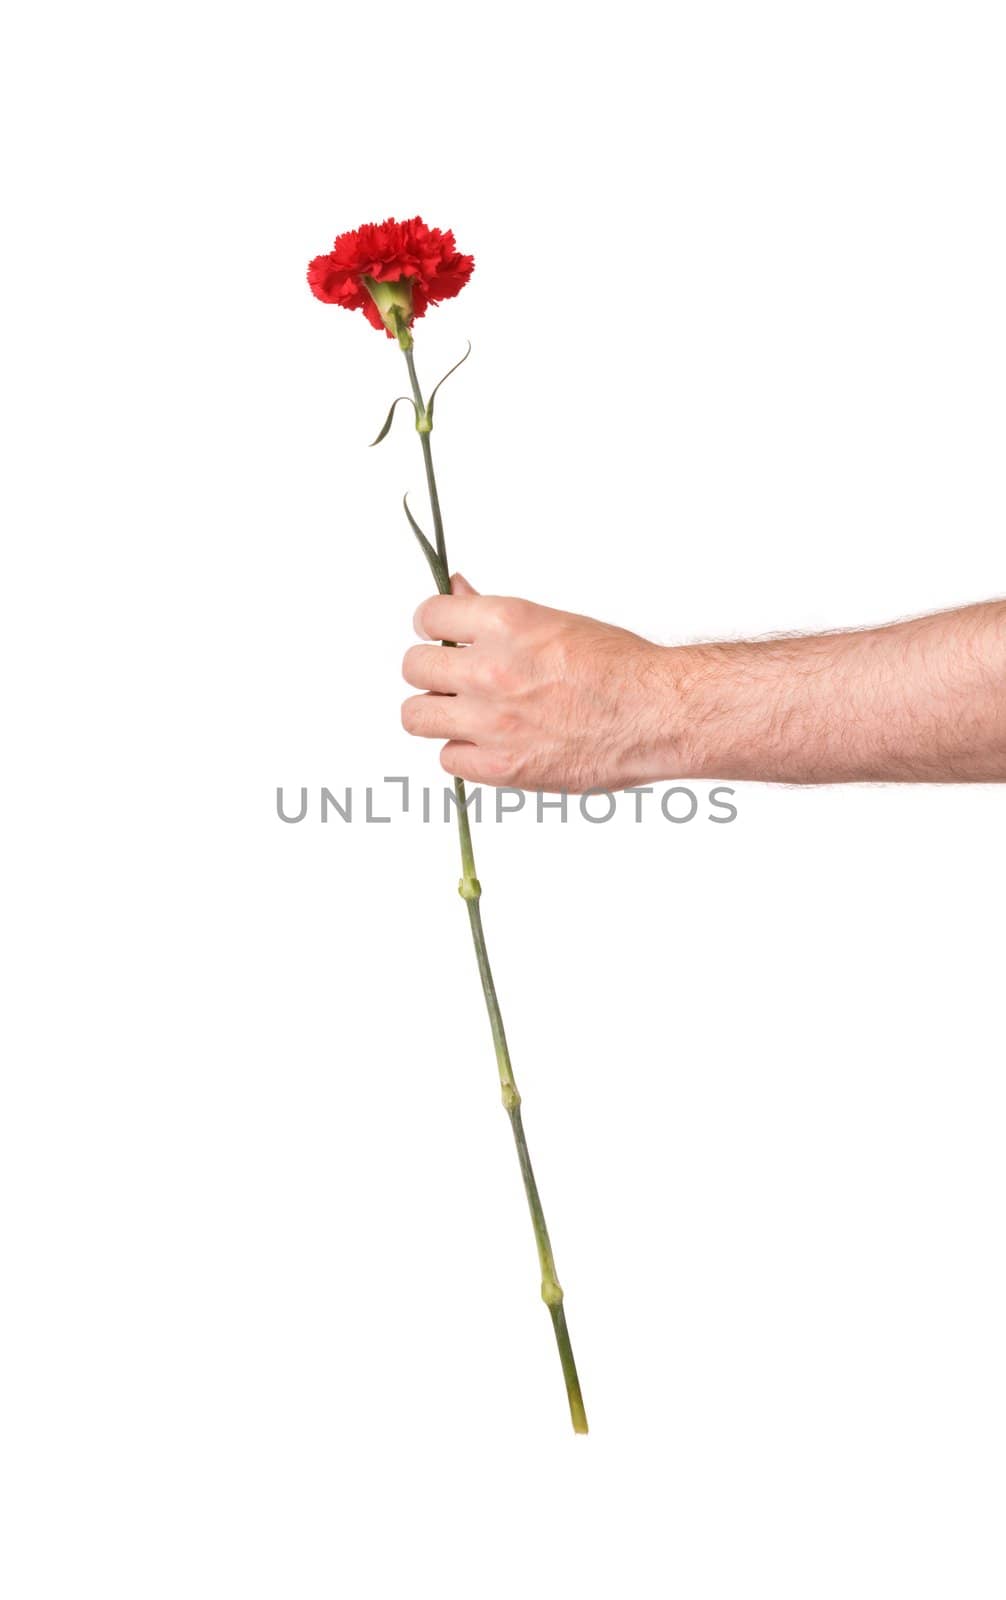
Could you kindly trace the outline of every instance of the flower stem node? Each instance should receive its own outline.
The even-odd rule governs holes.
[[[458,891],[463,900],[470,901],[478,901],[481,895],[481,885],[478,879],[474,877],[466,877],[459,880]]]
[[[433,424],[432,416],[427,409],[421,412],[417,410],[415,427],[418,433],[423,434],[427,434],[431,433]]]
[[[518,1109],[521,1103],[521,1097],[514,1083],[503,1083],[501,1091],[501,1097],[504,1108],[509,1114]]]
[[[543,1302],[550,1308],[561,1305],[563,1300],[563,1291],[556,1278],[546,1278],[542,1280],[541,1295]]]

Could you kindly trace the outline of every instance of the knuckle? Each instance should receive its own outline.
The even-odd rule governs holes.
[[[564,676],[574,667],[574,654],[569,642],[561,636],[557,636],[549,643],[547,663],[553,675]]]
[[[490,654],[481,656],[478,662],[478,672],[479,686],[485,691],[491,693],[506,689],[511,686],[512,675],[510,665],[499,656]]]
[[[519,718],[516,712],[500,710],[495,713],[492,718],[492,730],[498,736],[511,736],[516,732],[519,722]]]
[[[508,751],[485,751],[483,759],[486,780],[496,785],[507,786],[515,783],[518,775],[518,763]]]
[[[492,598],[490,615],[496,625],[506,630],[510,630],[519,626],[524,613],[525,602],[513,597],[504,596]]]
[[[419,654],[422,647],[414,644],[406,650],[402,662],[402,676],[408,684],[414,683]]]
[[[415,697],[411,697],[403,702],[401,710],[401,722],[405,731],[412,733],[419,731],[422,714],[422,703]]]

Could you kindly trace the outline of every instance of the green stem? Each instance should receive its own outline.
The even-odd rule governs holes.
[[[432,424],[423,399],[417,377],[411,341],[405,353],[410,380],[417,409],[417,427],[423,452],[427,483],[434,528],[436,549],[441,562],[446,570],[447,561],[443,523],[433,464],[430,435]]]
[[[563,1292],[557,1277],[551,1243],[523,1127],[520,1095],[515,1081],[499,1003],[488,956],[480,910],[481,887],[476,870],[464,781],[455,777],[454,784],[462,866],[459,892],[467,907],[475,953],[493,1039],[503,1103],[509,1117],[533,1227],[541,1272],[541,1294],[550,1314],[563,1373],[574,1432],[585,1435],[589,1429],[563,1306]],[[440,570],[429,561],[439,591],[450,593],[444,532],[431,451],[429,414],[420,391],[411,344],[404,350],[417,411],[417,427],[421,438]]]

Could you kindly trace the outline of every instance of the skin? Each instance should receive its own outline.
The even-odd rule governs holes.
[[[427,598],[415,613],[416,632],[426,641],[453,640],[464,648],[446,649],[432,642],[415,645],[404,656],[403,677],[417,692],[402,704],[402,724],[412,735],[444,741],[440,760],[446,772],[476,783],[549,791],[611,790],[672,778],[757,780],[803,784],[871,781],[928,782],[1006,781],[1006,600],[985,603],[871,629],[779,639],[666,647],[611,625],[516,598],[480,595],[458,574],[450,595]]]

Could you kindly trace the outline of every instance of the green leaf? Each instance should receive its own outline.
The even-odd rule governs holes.
[[[469,358],[472,346],[468,340],[468,346],[464,356],[448,370],[438,382],[431,393],[426,409],[427,416],[432,427],[435,395],[443,383]]]
[[[390,431],[397,405],[403,400],[407,400],[416,409],[414,400],[410,397],[402,395],[396,398],[390,408],[384,424],[376,438],[371,443],[371,448],[383,440]]]
[[[435,548],[430,542],[417,523],[410,510],[407,495],[403,496],[403,505],[407,518],[425,556],[435,580],[438,590],[442,595],[451,593],[450,577]]]

